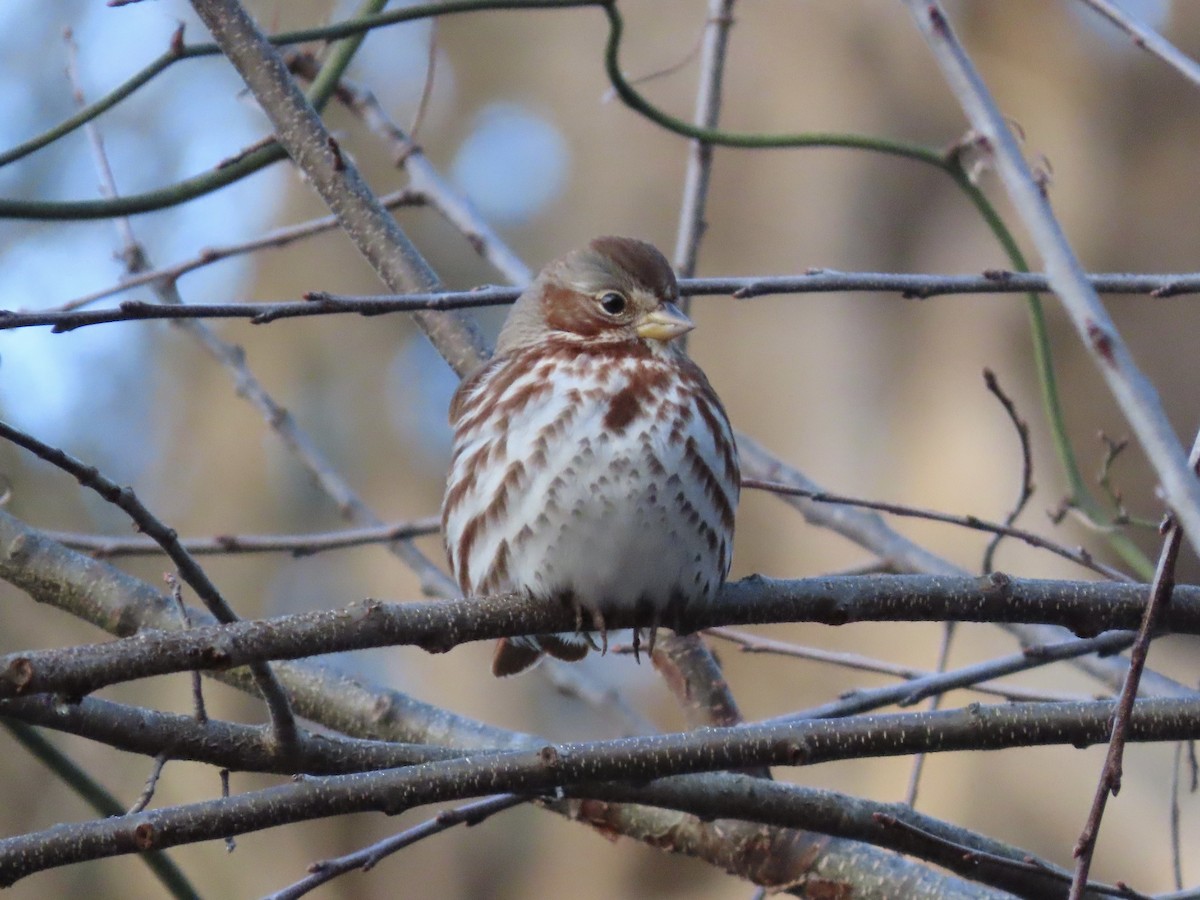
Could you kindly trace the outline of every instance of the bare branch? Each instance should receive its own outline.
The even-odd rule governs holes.
[[[985,383],[988,389],[999,401],[1013,425],[1018,437],[1022,458],[1022,469],[1018,497],[1013,507],[1004,519],[1003,527],[1011,528],[1034,494],[1032,451],[1030,441],[1028,424],[1019,416],[1014,401],[1002,390],[994,373],[989,369],[984,369]],[[981,566],[982,571],[986,574],[994,570],[995,551],[1006,534],[998,531],[986,548]]]
[[[127,283],[78,299],[67,306],[43,310],[0,310],[0,331],[50,325],[56,333],[113,322],[192,318],[239,318],[259,325],[287,318],[344,314],[372,316],[385,314],[459,310],[512,303],[520,293],[520,288],[484,287],[466,291],[434,291],[408,294],[344,295],[319,291],[309,292],[304,301],[215,303],[169,307],[133,301],[111,308],[83,311],[77,306],[125,289]],[[974,276],[862,272],[850,273],[818,270],[804,275],[696,278],[679,280],[682,296],[732,296],[738,300],[794,294],[859,291],[901,294],[905,299],[968,294],[1024,293],[1049,289],[1045,275],[1008,273]],[[1097,274],[1088,276],[1099,292],[1118,294],[1164,296],[1200,292],[1200,275],[1164,273],[1160,274]],[[409,162],[414,179],[421,182],[420,194],[458,228],[478,221],[470,217],[463,199],[432,193],[433,180],[441,177],[426,163]],[[518,284],[529,281],[530,271],[493,237],[474,228],[464,233],[487,259]],[[148,281],[171,275],[176,269],[189,271],[204,263],[203,255],[179,266],[145,273]],[[269,235],[258,240],[266,244],[272,241]]]
[[[742,478],[742,487],[801,497],[817,502],[852,506],[884,512],[895,515],[918,518],[951,524],[966,528],[1017,538],[1034,547],[1046,550],[1115,581],[1133,581],[1130,577],[1096,560],[1085,549],[1072,550],[1026,530],[986,521],[974,516],[959,516],[894,503],[868,500],[792,486],[787,484],[753,478]]]
[[[1143,448],[1161,482],[1166,501],[1178,518],[1192,547],[1200,553],[1200,485],[1171,426],[1152,382],[1137,368],[1125,342],[1084,273],[1049,206],[1046,195],[1033,177],[1008,124],[954,33],[944,12],[935,0],[904,0],[974,129],[985,141],[1014,206],[1027,226],[1046,267],[1050,283]]]
[[[175,533],[150,512],[128,487],[122,488],[91,467],[5,423],[0,422],[0,436],[28,450],[44,460],[75,477],[81,485],[92,490],[127,514],[141,530],[156,540],[178,568],[181,577],[197,594],[213,616],[223,623],[237,622],[238,617],[199,564],[180,544]],[[256,660],[250,667],[271,715],[277,752],[286,757],[295,746],[296,725],[287,696],[268,665]]]
[[[56,692],[78,697],[107,685],[178,671],[226,669],[268,659],[287,659],[380,646],[410,645],[438,653],[464,642],[527,634],[569,631],[576,627],[573,612],[553,603],[540,603],[521,594],[495,597],[389,603],[368,600],[342,608],[219,625],[198,625],[185,631],[148,633],[122,640],[58,650],[24,651],[0,657],[0,698],[40,692]],[[1064,625],[1086,635],[1133,626],[1144,612],[1145,586],[1011,579],[1002,575],[983,580],[962,576],[880,576],[837,579],[825,577],[784,582],[755,576],[725,586],[718,598],[703,607],[687,610],[679,627],[688,632],[716,625],[803,621],[840,625],[855,621],[955,621],[1040,622]],[[1179,587],[1162,625],[1175,633],[1200,634],[1200,587]],[[638,627],[640,614],[632,609],[613,612],[609,628]],[[9,569],[12,551],[0,555],[0,575],[14,581]]]
[[[896,676],[908,680],[909,694],[897,699],[901,701],[914,694],[915,680],[945,676],[937,672],[929,672],[854,653],[831,651],[776,640],[726,627],[713,627],[705,630],[705,634],[735,643],[745,653],[773,654],[823,663],[859,670]],[[990,681],[979,681],[955,686],[1012,700],[1059,702],[1080,698],[1053,694]],[[1028,660],[1038,659],[1036,653],[1023,653],[1023,657]],[[938,693],[951,688],[940,686],[930,693]],[[1051,661],[1043,656],[1038,665]],[[1132,639],[1127,639],[1124,645],[1128,646]],[[998,659],[986,665],[998,663]]]
[[[1018,704],[935,713],[915,713],[767,726],[757,725],[578,744],[546,744],[535,750],[488,754],[377,772],[315,778],[224,798],[93,822],[56,826],[41,832],[0,840],[0,884],[7,885],[51,866],[229,836],[308,819],[371,810],[392,815],[422,804],[504,792],[547,791],[563,785],[587,784],[614,779],[635,780],[756,765],[807,765],[868,755],[904,755],[918,750],[999,749],[1004,747],[1069,743],[1079,747],[1108,737],[1113,703],[1096,702],[1076,704]],[[1132,740],[1170,740],[1200,735],[1200,700],[1139,701],[1130,727]]]
[[[318,115],[296,85],[279,54],[236,0],[192,0],[192,5],[230,61],[234,64],[275,128],[276,137],[338,219],[340,226],[391,290],[436,290],[440,281],[392,217],[379,204],[352,161],[342,153]],[[475,367],[484,356],[483,340],[469,320],[451,313],[419,312],[413,317],[453,368],[461,374]]]
[[[437,533],[440,527],[440,518],[432,516],[411,521],[336,531],[305,534],[279,534],[219,535],[209,538],[180,539],[181,546],[194,555],[228,555],[273,552],[285,552],[298,557],[339,549],[384,543]],[[162,553],[161,546],[148,537],[123,537],[47,531],[45,536],[70,548],[85,551],[99,559]]]
[[[1200,87],[1200,65],[1183,53],[1160,34],[1139,20],[1112,0],[1081,0],[1089,7],[1094,10],[1130,36],[1134,45],[1148,52],[1174,69],[1194,86]]]
[[[439,812],[436,816],[418,825],[355,852],[333,859],[322,860],[311,865],[309,876],[284,889],[265,896],[263,900],[295,900],[338,876],[355,870],[368,871],[386,857],[419,841],[460,824],[471,826],[480,823],[495,814],[526,802],[528,797],[512,794],[502,794]]]
[[[203,249],[193,257],[165,267],[148,269],[122,278],[117,284],[80,296],[60,305],[39,312],[68,312],[141,286],[155,284],[159,282],[174,283],[186,274],[224,260],[266,249],[277,249],[332,230],[338,227],[337,219],[330,215],[308,221],[275,229],[257,238],[242,242]],[[390,210],[402,207],[419,206],[425,203],[425,197],[409,188],[379,197],[379,201],[383,207]]]
[[[689,145],[688,164],[685,176],[683,197],[674,255],[674,265],[680,276],[691,277],[695,273],[700,243],[705,229],[705,209],[711,170],[713,149],[711,143],[693,138]],[[726,51],[733,18],[734,0],[708,0],[708,15],[701,50],[700,75],[693,122],[700,128],[711,129],[718,125]]]

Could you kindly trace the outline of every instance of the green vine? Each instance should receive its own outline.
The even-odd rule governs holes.
[[[29,752],[69,786],[99,814],[104,817],[123,816],[126,811],[112,794],[32,727],[16,720],[0,720],[0,724]],[[152,849],[139,855],[172,896],[180,900],[200,900],[200,896],[182,872],[164,852]]]
[[[372,0],[369,13],[327,26],[277,34],[270,38],[276,46],[348,38],[335,48],[308,92],[315,109],[323,109],[366,33],[375,28],[431,17],[486,10],[520,10],[600,6],[610,23],[603,63],[613,88],[626,106],[663,128],[681,136],[719,146],[750,149],[832,147],[870,151],[914,160],[944,172],[967,196],[1002,247],[1014,271],[1029,272],[1028,265],[1013,236],[990,201],[971,180],[955,151],[948,153],[923,146],[862,135],[836,133],[754,134],[702,128],[670,115],[652,104],[625,78],[619,67],[619,52],[625,25],[614,0],[448,0],[377,13],[383,2]],[[224,187],[284,158],[283,150],[274,144],[256,149],[230,165],[142,194],[96,201],[41,202],[0,199],[0,217],[23,219],[87,219],[130,215],[169,207]],[[1042,303],[1037,294],[1026,294],[1035,367],[1052,440],[1069,485],[1069,503],[1097,522],[1111,520],[1111,512],[1091,494],[1068,438]],[[1,167],[50,143],[110,109],[178,60],[220,54],[212,43],[184,46],[179,32],[168,51],[100,100],[39,136],[0,155]],[[1154,568],[1127,535],[1111,529],[1104,535],[1115,551],[1141,578],[1149,579]]]
[[[941,152],[917,145],[860,135],[829,133],[778,134],[744,134],[700,127],[670,115],[653,105],[624,77],[619,65],[619,51],[624,25],[614,0],[603,5],[611,27],[605,53],[605,69],[615,91],[626,105],[672,133],[718,146],[752,149],[777,149],[819,146],[866,150],[909,159],[929,165],[948,175],[969,198],[1009,258],[1012,268],[1020,272],[1030,271],[1023,254],[997,210],[969,177],[956,152]],[[1055,449],[1068,480],[1070,503],[1098,521],[1111,517],[1088,489],[1069,440],[1056,379],[1043,306],[1038,295],[1030,292],[1026,297],[1032,335],[1034,358],[1042,399]],[[1118,531],[1109,531],[1104,535],[1117,554],[1142,578],[1147,580],[1153,575],[1153,565],[1129,537]]]

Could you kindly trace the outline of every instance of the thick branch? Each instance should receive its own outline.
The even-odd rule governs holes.
[[[56,650],[20,652],[0,658],[0,698],[46,691],[80,697],[105,685],[184,670],[227,669],[263,660],[289,659],[382,646],[413,645],[438,653],[464,642],[527,634],[574,630],[574,611],[516,594],[497,597],[391,603],[368,600],[342,608],[213,626],[197,626],[181,632],[141,633],[125,640]],[[753,576],[725,586],[716,602],[687,612],[680,629],[688,632],[718,625],[810,622],[837,625],[858,621],[933,621],[1034,622],[1063,625],[1086,637],[1112,629],[1136,628],[1145,605],[1146,587],[1139,585],[1023,579],[888,575],[779,580]],[[1166,629],[1177,633],[1200,634],[1200,587],[1180,587],[1163,623]],[[645,625],[636,610],[616,611],[607,618],[610,629]],[[0,560],[0,577],[9,578],[12,547]]]
[[[199,721],[193,716],[162,712],[90,697],[75,703],[64,703],[52,694],[0,701],[0,718],[11,719],[84,737],[127,752],[154,757],[161,753],[172,759],[201,762],[234,771],[269,772],[279,774],[335,774],[382,769],[462,756],[462,751],[426,745],[348,738],[337,735],[319,735],[299,728],[294,756],[284,760],[269,745],[270,734],[261,727],[210,719]]]
[[[335,215],[343,230],[392,291],[433,290],[439,286],[439,279],[388,212],[380,205],[353,163],[338,146],[289,73],[279,53],[236,0],[193,0],[193,6],[228,59],[234,64],[274,126],[276,137]],[[460,375],[475,367],[484,356],[484,342],[472,324],[462,316],[449,313],[416,312],[415,319],[441,353]]]
[[[580,744],[545,745],[535,750],[480,755],[378,772],[315,778],[231,797],[94,822],[61,825],[39,832],[0,841],[0,885],[9,885],[31,873],[62,864],[218,838],[310,819],[373,810],[392,815],[422,804],[504,792],[542,792],[566,785],[615,780],[625,781],[760,765],[801,765],[873,755],[1056,744],[1083,746],[1107,739],[1114,704],[1106,702],[1058,704],[1022,704],[775,725],[744,726]],[[1200,700],[1157,700],[1140,702],[1130,722],[1130,740],[1182,740],[1200,737]]]

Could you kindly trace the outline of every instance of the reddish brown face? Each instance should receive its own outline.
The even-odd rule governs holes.
[[[689,331],[694,325],[675,305],[679,289],[669,263],[654,246],[630,238],[604,237],[548,266],[516,303],[501,334],[497,352],[505,352],[556,335],[602,342],[650,341],[667,342]]]

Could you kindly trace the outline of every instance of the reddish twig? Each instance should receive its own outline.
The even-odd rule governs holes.
[[[1069,883],[1071,876],[1063,870],[1043,860],[1031,856],[1015,859],[958,844],[944,837],[890,815],[876,813],[874,819],[887,827],[900,829],[931,843],[961,852],[963,860],[981,866],[997,866],[1049,877],[1064,884]],[[1086,886],[1088,891],[1096,894],[1140,900],[1152,900],[1147,895],[1141,894],[1122,885],[1112,886],[1089,881]]]

